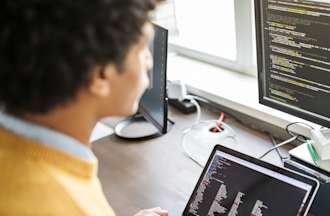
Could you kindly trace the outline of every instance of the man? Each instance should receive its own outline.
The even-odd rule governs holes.
[[[138,106],[138,102],[148,84],[147,72],[153,64],[147,45],[152,36],[152,28],[149,22],[149,14],[160,0],[3,0],[0,9],[0,103],[3,110],[0,117],[0,215],[114,215],[104,196],[97,177],[97,161],[90,148],[89,137],[97,121],[106,116],[126,116],[136,113]],[[167,212],[159,208],[140,211],[138,216],[167,215]]]

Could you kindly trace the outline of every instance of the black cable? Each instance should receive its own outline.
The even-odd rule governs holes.
[[[167,121],[173,125],[175,125],[175,122],[169,118],[167,118]]]

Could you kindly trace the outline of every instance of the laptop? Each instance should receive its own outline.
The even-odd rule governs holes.
[[[319,187],[319,182],[315,179],[265,162],[219,145],[217,145],[213,150],[182,215],[185,216],[306,216]]]

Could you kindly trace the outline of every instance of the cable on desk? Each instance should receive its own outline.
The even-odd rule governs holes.
[[[220,144],[226,145],[226,143],[232,145],[237,144],[236,133],[231,127],[226,124],[222,122],[220,132],[212,132],[213,127],[216,127],[217,120],[207,120],[205,121],[201,121],[197,124],[194,124],[190,127],[186,129],[182,132],[181,144],[184,152],[187,156],[200,166],[204,168],[204,161],[205,163],[215,145]]]
[[[265,158],[264,157],[274,150],[278,150],[278,148],[287,144],[295,140],[297,140],[303,143],[307,141],[307,137],[304,136],[290,131],[290,127],[297,124],[301,124],[306,126],[310,128],[310,129],[314,129],[313,127],[308,124],[307,124],[303,122],[292,122],[286,126],[286,131],[289,135],[293,136],[291,138],[279,144],[277,144],[272,148],[271,148],[261,156],[260,155],[259,159]],[[270,135],[273,144],[276,143],[275,139]],[[280,156],[281,158],[282,161],[282,156]]]
[[[195,105],[197,113],[196,115],[196,119],[192,126],[189,128],[183,131],[183,134],[185,134],[189,132],[193,126],[198,124],[200,123],[201,115],[201,107],[197,100],[200,100],[201,98],[197,96],[191,95],[186,95],[185,98],[188,99]],[[182,141],[182,146],[183,150],[188,157],[198,165],[203,168],[204,166],[201,162],[196,159],[195,158],[188,150]]]
[[[189,158],[193,161],[199,166],[202,168],[204,168],[204,166],[201,162],[196,159],[195,158],[187,149],[183,142],[182,143],[182,147],[184,152],[188,157]]]
[[[278,148],[287,144],[295,140],[297,140],[303,143],[307,141],[307,137],[304,136],[296,133],[290,130],[290,127],[297,124],[301,124],[306,126],[310,128],[310,129],[314,129],[312,126],[306,123],[302,122],[293,122],[289,124],[288,124],[285,129],[288,134],[292,136],[293,137],[279,144],[278,145],[273,136],[269,134],[269,136],[274,146],[274,147],[270,149],[266,152],[260,157],[259,158],[261,159],[267,155],[274,150],[276,150],[282,162],[286,159],[287,159],[287,157],[283,157],[278,149]],[[197,109],[197,118],[195,124],[197,124],[200,122],[201,110],[199,103],[196,101],[198,100],[211,105],[213,103],[212,102],[206,99],[199,96],[193,95],[189,95],[189,99],[191,99],[192,103],[194,103]],[[200,165],[202,165],[192,157],[187,151],[184,146],[184,150],[190,158]],[[236,137],[233,137],[234,141],[237,142]],[[233,118],[240,122],[237,118],[233,116]]]
[[[282,155],[279,149],[280,148],[276,148],[276,151],[282,163],[283,164],[285,160],[289,159],[289,157],[285,156]],[[274,147],[277,146],[277,143],[274,137],[270,134],[269,135],[269,136]]]
[[[283,143],[278,144],[275,146],[271,148],[267,151],[261,156],[260,155],[259,159],[265,158],[264,157],[274,150],[279,148],[280,147],[285,145],[297,139],[297,136],[294,136],[287,140],[282,142]]]
[[[196,106],[197,116],[196,114],[196,119],[194,124],[198,124],[200,122],[201,114],[201,107],[197,100],[197,97],[192,95],[187,95],[187,99],[189,99],[193,105],[194,104]]]

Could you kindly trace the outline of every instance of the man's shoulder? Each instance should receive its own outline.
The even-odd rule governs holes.
[[[1,130],[0,132],[0,215],[114,215],[112,210],[108,205],[101,189],[98,184],[97,177],[94,173],[96,164],[92,163],[83,162],[53,150],[45,147],[41,144],[35,144],[15,136],[5,140],[1,140]]]
[[[0,157],[0,168],[1,172],[0,177],[0,213],[7,213],[13,215],[18,215],[22,214],[27,215],[37,215],[41,214],[46,215],[58,215],[71,213],[73,215],[82,215],[76,203],[71,199],[69,195],[45,167],[43,163],[35,159],[20,158],[16,158],[16,161],[11,159],[12,158],[7,155]]]

